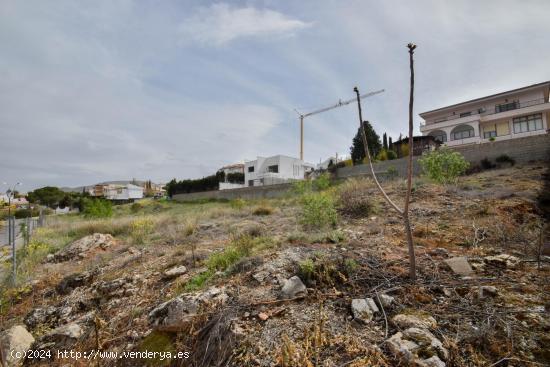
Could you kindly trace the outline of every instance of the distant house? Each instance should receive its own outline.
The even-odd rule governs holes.
[[[229,189],[240,188],[245,186],[244,179],[244,163],[237,163],[225,166],[220,169],[224,174],[224,180],[219,183],[219,190],[224,190]]]
[[[258,186],[278,184],[298,180],[304,179],[308,173],[314,171],[314,165],[306,163],[299,159],[282,155],[277,155],[270,157],[259,157],[255,160],[245,162],[244,166],[245,182],[246,186]]]
[[[413,156],[419,156],[426,152],[436,149],[441,143],[432,136],[428,135],[426,136],[413,136]],[[396,152],[399,159],[409,154],[407,149],[411,148],[410,147],[409,142],[409,138],[407,137],[392,143],[391,149]]]
[[[448,146],[487,143],[494,140],[506,140],[547,133],[549,128],[550,112],[550,102],[549,97],[550,85],[549,81],[455,104],[419,114],[426,121],[419,127],[422,134],[431,136]]]
[[[131,184],[127,184],[125,185],[105,185],[103,188],[103,197],[108,200],[117,201],[133,201],[137,199],[142,199],[144,195],[144,189],[143,187]]]

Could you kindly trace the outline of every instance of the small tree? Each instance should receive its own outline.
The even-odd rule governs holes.
[[[409,216],[409,208],[412,185],[412,149],[409,149],[407,171],[407,188],[404,207],[402,210],[391,200],[382,187],[379,182],[373,168],[368,142],[366,135],[365,129],[362,129],[363,125],[361,104],[359,91],[356,86],[354,89],[357,97],[358,111],[361,131],[365,149],[365,154],[368,160],[372,176],[380,192],[391,207],[402,217],[408,246],[410,268],[409,269],[409,275],[412,281],[416,281],[416,264],[413,239]],[[409,141],[412,141],[413,135],[413,112],[414,90],[414,70],[413,55],[416,45],[409,43],[407,46],[409,50],[410,78],[409,115]]]
[[[447,148],[443,148],[431,152],[423,156],[419,161],[423,171],[429,178],[439,183],[444,184],[456,183],[460,175],[464,173],[469,166],[469,164],[459,152],[453,151]]]
[[[388,144],[387,135],[385,132],[383,135],[383,148],[384,150],[388,150],[389,149]]]
[[[369,121],[364,121],[363,123],[364,131],[366,136],[367,146],[371,157],[372,156],[376,156],[381,149],[382,145],[380,141],[380,138],[375,131]],[[352,145],[350,148],[351,157],[354,164],[361,164],[366,157],[365,150],[365,145],[363,141],[362,134],[362,130],[360,126],[353,140]]]

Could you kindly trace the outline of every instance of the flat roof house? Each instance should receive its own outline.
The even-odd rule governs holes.
[[[245,187],[244,180],[244,163],[234,163],[236,164],[226,165],[219,170],[224,172],[224,181],[219,183],[219,190],[224,190]]]
[[[314,170],[314,165],[306,163],[299,159],[282,155],[278,155],[270,157],[259,157],[255,160],[245,162],[244,172],[245,176],[245,186],[258,186],[278,184],[298,180],[304,179],[307,173]]]
[[[549,101],[550,81],[549,81],[456,104],[421,113],[419,114],[425,121],[420,127],[421,134],[433,136],[437,140],[448,146],[452,146],[483,143],[495,140],[504,140],[548,133],[550,117],[550,105]]]

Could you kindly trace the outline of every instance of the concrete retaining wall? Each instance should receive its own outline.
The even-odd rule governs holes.
[[[202,199],[225,199],[229,200],[238,198],[247,199],[252,199],[273,198],[280,197],[288,193],[288,192],[292,187],[292,183],[286,183],[282,184],[263,186],[247,187],[238,189],[224,190],[202,192],[182,194],[177,194],[173,196],[173,199],[177,201],[190,201]]]

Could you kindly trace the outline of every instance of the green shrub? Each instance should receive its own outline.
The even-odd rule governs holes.
[[[113,213],[112,203],[109,201],[101,199],[92,199],[84,198],[82,201],[82,213],[85,217],[92,218],[104,218],[111,217]]]
[[[230,203],[231,208],[238,210],[241,210],[246,204],[246,203],[243,199],[239,198],[233,200],[231,200]]]
[[[31,209],[33,210],[25,209],[17,209],[13,214],[16,219],[20,219],[30,217],[28,216],[34,217],[39,216],[39,210],[37,209]]]
[[[312,184],[311,180],[306,179],[304,180],[300,180],[293,183],[293,189],[292,187],[293,192],[299,195],[303,195],[308,192],[312,191]]]
[[[341,213],[354,217],[362,217],[367,216],[376,211],[376,206],[372,199],[372,192],[368,181],[364,179],[351,178],[347,180],[339,187],[338,194],[338,208]]]
[[[134,243],[139,244],[143,244],[148,235],[153,232],[154,227],[154,223],[151,219],[147,218],[141,218],[133,221],[131,225],[131,236]]]
[[[432,151],[422,157],[419,161],[424,173],[431,179],[441,184],[456,183],[459,175],[463,174],[469,166],[469,164],[459,152],[458,152],[443,148]]]
[[[326,172],[324,172],[318,177],[314,180],[313,181],[313,186],[315,190],[321,191],[327,189],[331,184],[330,175]]]
[[[388,155],[386,150],[384,149],[382,149],[378,154],[376,157],[376,160],[380,161],[384,161],[388,160]]]
[[[301,200],[302,205],[301,222],[308,227],[321,228],[328,226],[335,226],[337,223],[337,213],[335,207],[334,200],[330,194],[326,193],[306,193]]]
[[[505,154],[503,154],[499,156],[494,160],[498,163],[501,164],[505,163],[509,163],[513,166],[515,165],[516,161],[512,158],[509,156]]]
[[[389,160],[393,160],[398,158],[397,153],[395,151],[391,150],[387,150],[387,159]]]

